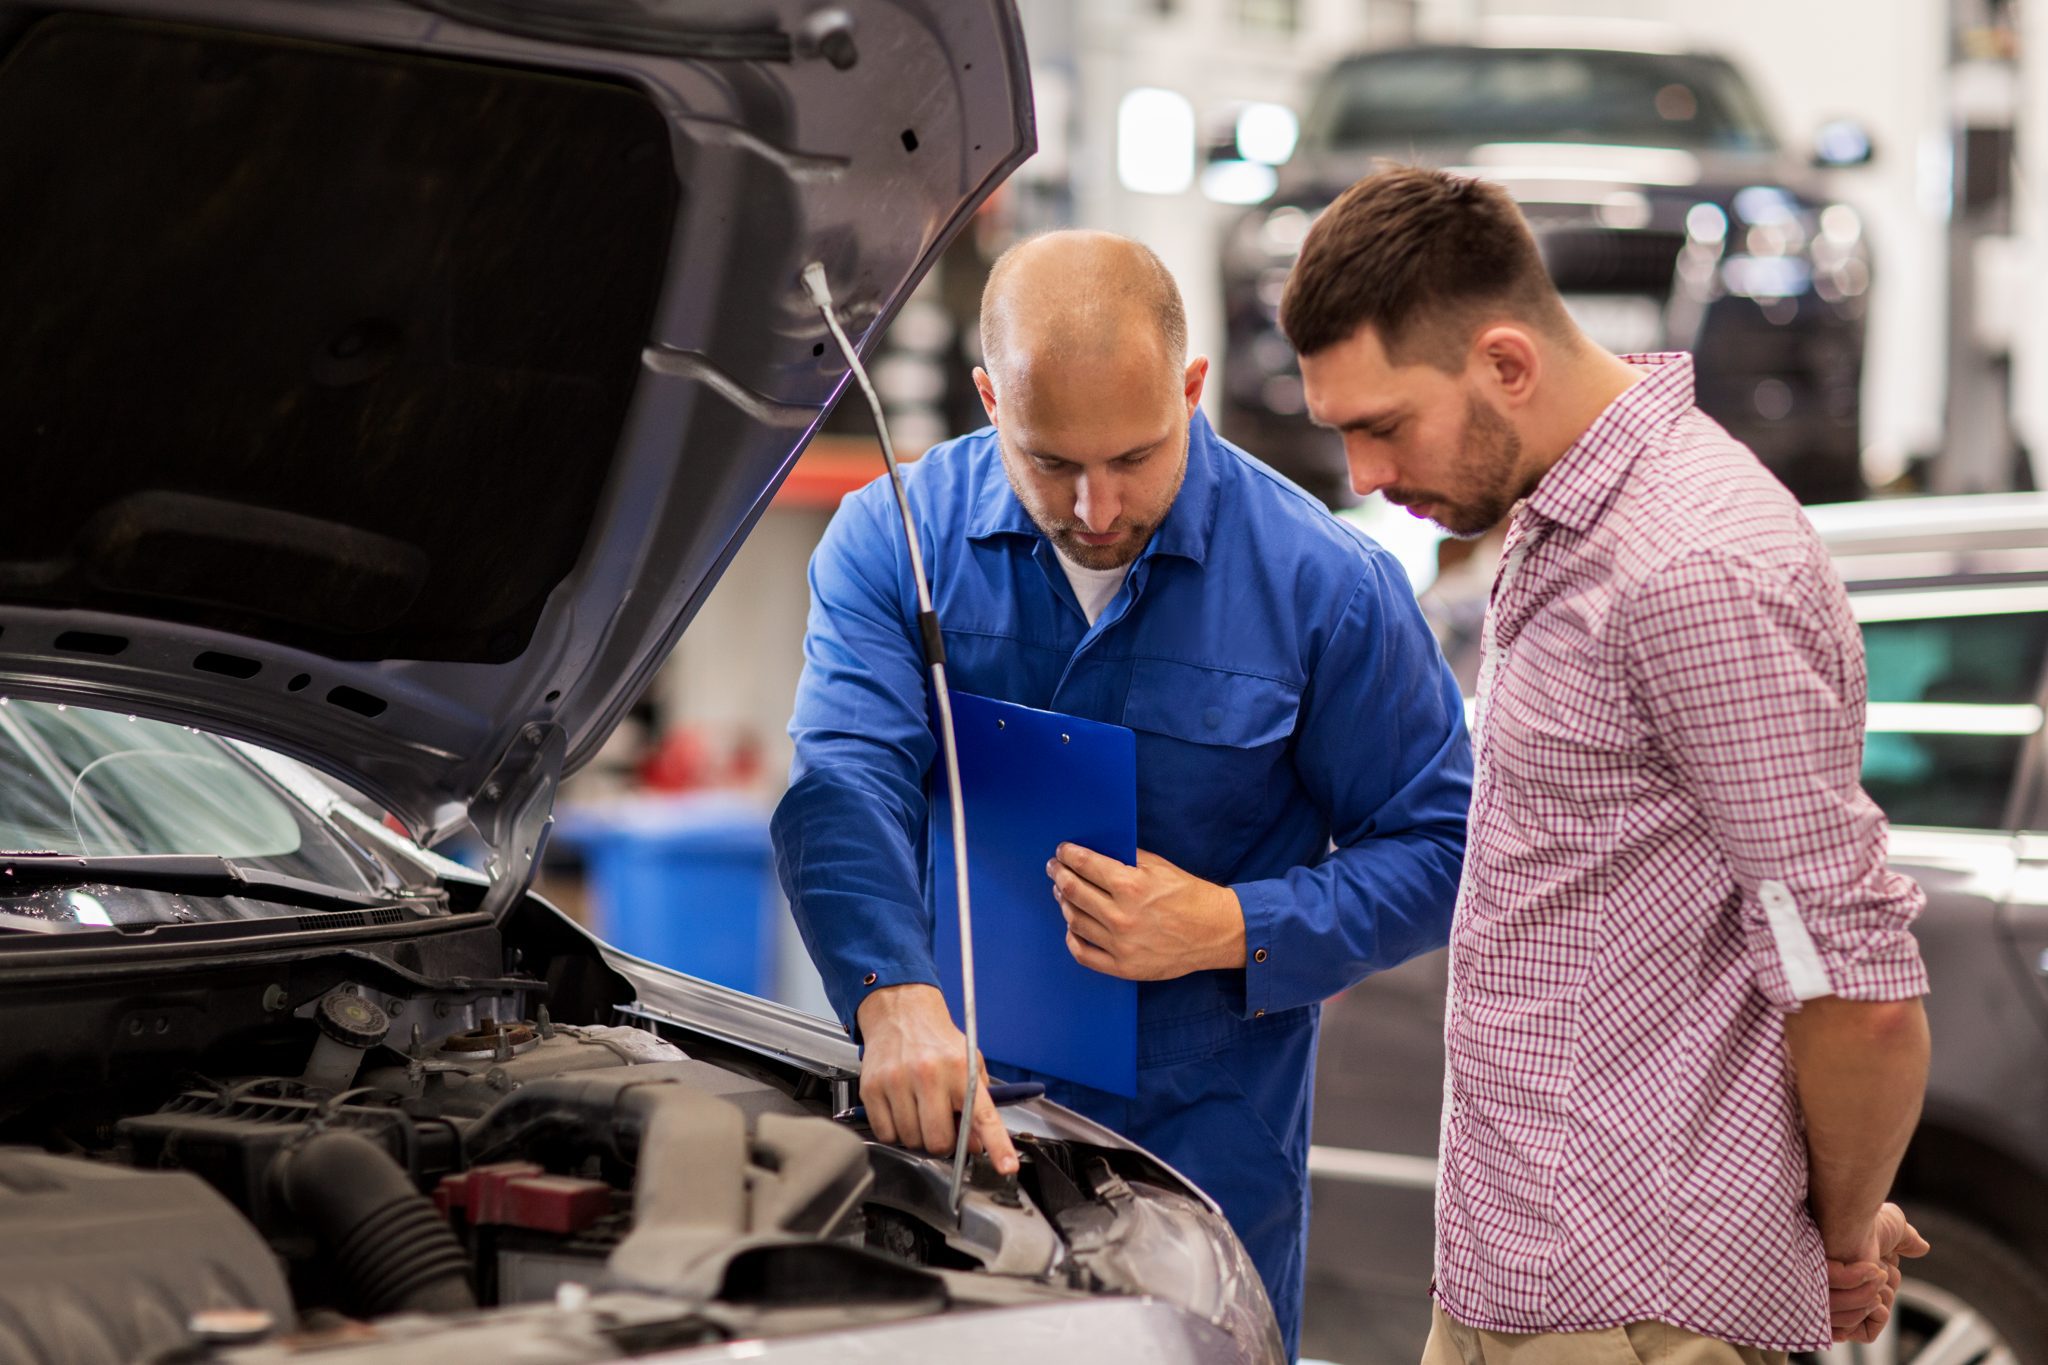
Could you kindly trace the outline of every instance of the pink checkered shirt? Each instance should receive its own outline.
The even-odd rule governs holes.
[[[1515,513],[1494,591],[1476,722],[1477,760],[1465,879],[1452,928],[1436,1274],[1441,1307],[1470,1326],[1517,1333],[1592,1330],[1650,1319],[1764,1350],[1823,1350],[1830,1341],[1822,1247],[1806,1204],[1807,1161],[1782,1018],[1822,994],[1869,1001],[1919,997],[1927,984],[1910,925],[1923,901],[1916,885],[1886,868],[1886,821],[1858,785],[1866,694],[1862,643],[1837,574],[1794,501],[1749,452],[1695,408],[1689,356],[1630,356],[1647,374],[1600,415]]]

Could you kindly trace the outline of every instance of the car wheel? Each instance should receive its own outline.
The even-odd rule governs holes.
[[[1890,1326],[1878,1340],[1870,1344],[1843,1343],[1824,1353],[1792,1357],[1805,1365],[2030,1365],[2048,1361],[2048,1296],[2039,1273],[2018,1251],[1976,1225],[1938,1210],[1913,1210],[1908,1215],[1934,1248],[1923,1259],[1908,1262]]]

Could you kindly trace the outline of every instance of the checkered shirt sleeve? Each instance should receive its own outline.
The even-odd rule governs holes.
[[[1924,900],[1917,885],[1886,868],[1885,818],[1859,785],[1864,717],[1864,666],[1858,633],[1841,586],[1825,562],[1767,568],[1723,550],[1681,553],[1647,578],[1623,609],[1630,692],[1649,719],[1663,757],[1695,799],[1741,890],[1745,941],[1759,991],[1780,1010],[1796,1010],[1802,1000],[1829,995],[1860,1001],[1901,1000],[1925,994],[1928,980],[1909,928]]]

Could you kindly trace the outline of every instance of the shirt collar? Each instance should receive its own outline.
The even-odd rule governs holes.
[[[1140,557],[1158,554],[1175,555],[1201,564],[1215,526],[1219,499],[1217,461],[1221,458],[1220,443],[1204,414],[1197,411],[1190,423],[1187,470],[1169,512]],[[991,427],[988,431],[991,455],[976,493],[976,506],[966,534],[972,541],[1006,534],[1045,539],[1011,488],[1003,468],[999,441]]]
[[[1622,360],[1644,372],[1644,377],[1612,401],[1541,479],[1526,503],[1528,512],[1584,533],[1597,523],[1652,432],[1694,407],[1694,370],[1691,356],[1683,352],[1625,355]]]

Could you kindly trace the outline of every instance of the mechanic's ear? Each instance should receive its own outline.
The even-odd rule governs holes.
[[[1183,390],[1186,406],[1186,414],[1191,419],[1200,403],[1210,363],[1207,357],[1197,356],[1189,361],[1183,374]]]
[[[993,425],[998,425],[998,406],[994,380],[985,368],[977,365],[972,372],[972,379],[989,421]]]

